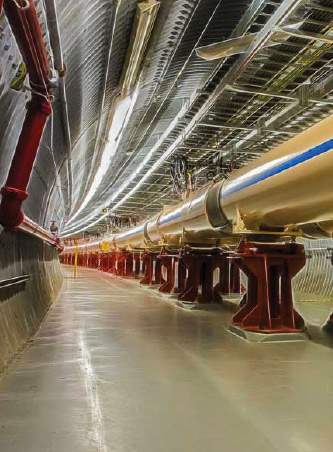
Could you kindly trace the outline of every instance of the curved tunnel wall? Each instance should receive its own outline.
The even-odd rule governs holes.
[[[29,195],[23,205],[25,214],[40,225],[48,229],[53,219],[59,225],[64,217],[64,203],[62,186],[66,187],[66,179],[67,175],[65,162],[66,154],[62,130],[61,115],[59,104],[59,96],[57,92],[52,106],[53,110],[52,116],[48,120],[41,141],[27,189]],[[0,188],[5,184],[21,131],[26,112],[26,105],[31,96],[26,88],[17,91],[11,88],[11,84],[23,59],[18,48],[16,41],[3,10],[0,16],[0,26],[3,31],[0,41],[0,165]],[[36,8],[39,15],[44,14],[41,2]],[[56,147],[54,141],[54,135],[57,139]],[[57,129],[61,133],[52,133]],[[48,49],[47,39],[44,40]],[[29,84],[26,79],[25,84]]]
[[[0,289],[0,372],[2,371],[36,329],[61,287],[62,279],[57,250],[38,239],[23,233],[11,234],[3,232],[0,226],[0,281],[26,274],[30,275],[30,280],[25,283]],[[59,152],[55,152],[52,140],[52,127],[61,131],[60,110],[56,97],[54,104],[54,115],[48,122],[44,132],[40,147],[30,179],[28,188],[29,196],[24,205],[24,213],[34,221],[48,229],[52,220],[56,220],[58,224],[64,216],[64,203],[61,196],[61,172],[65,169],[63,163],[65,155],[61,132],[57,134],[59,143]],[[26,104],[30,98],[30,93],[26,90],[14,91],[10,86],[22,61],[22,57],[3,10],[0,16],[0,25],[2,32],[0,44],[0,188],[5,183],[21,130],[26,112]],[[37,7],[38,14],[43,14],[41,2]],[[59,184],[56,180],[60,172]],[[45,24],[46,20],[40,20]]]
[[[27,282],[5,287],[0,287],[0,373],[4,369],[35,331],[60,290],[62,283],[62,275],[58,257],[58,252],[55,248],[44,243],[40,240],[23,233],[10,234],[3,231],[0,234],[0,281],[9,279],[28,274],[30,278]]]

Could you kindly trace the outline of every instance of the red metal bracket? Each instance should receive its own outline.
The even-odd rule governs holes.
[[[229,263],[227,259],[227,255],[217,248],[210,251],[204,250],[192,250],[188,249],[181,255],[178,269],[179,273],[178,276],[181,289],[178,298],[181,301],[197,302],[201,303],[222,302],[222,292],[228,292],[229,284]],[[219,277],[218,282],[214,282],[214,271],[219,268]]]
[[[159,292],[164,293],[171,293],[174,291],[175,281],[175,267],[176,259],[179,257],[174,255],[168,254],[162,254],[158,257],[158,261],[160,262],[162,269],[163,280],[162,284],[159,289]],[[166,271],[163,273],[163,269]]]
[[[134,254],[134,276],[135,278],[139,278],[140,277],[141,267],[141,254]]]
[[[242,241],[239,246],[235,256],[235,262],[248,278],[248,287],[245,305],[233,316],[233,323],[246,330],[260,333],[297,332],[304,331],[305,327],[303,318],[293,309],[293,304],[291,280],[301,269],[305,264],[306,259],[303,246],[295,243],[279,244],[263,244]]]
[[[144,253],[142,257],[143,261],[143,271],[144,275],[142,279],[140,280],[140,284],[147,285],[159,285],[163,283],[163,280],[161,272],[161,262],[157,258],[160,253]]]

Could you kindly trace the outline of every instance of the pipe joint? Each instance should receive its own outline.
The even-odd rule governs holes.
[[[22,211],[22,205],[23,201],[27,198],[28,194],[26,191],[15,188],[13,187],[5,186],[1,189],[2,201],[0,207],[0,223],[4,228],[6,230],[15,231],[22,222],[24,218],[24,215]]]
[[[65,63],[62,68],[61,66],[59,69],[57,69],[59,77],[62,78],[64,78],[66,74],[66,70],[67,70]]]
[[[223,228],[227,226],[229,222],[222,209],[221,208],[220,200],[221,192],[223,185],[223,181],[213,185],[208,189],[206,199],[206,213],[209,221],[213,228]]]
[[[45,115],[46,116],[50,116],[52,112],[51,104],[49,100],[48,100],[43,96],[40,95],[36,93],[33,93],[32,96],[31,100],[27,103],[26,108],[32,111],[38,112]]]
[[[23,201],[28,197],[28,193],[26,191],[22,190],[13,187],[3,186],[0,192],[1,193],[3,198],[5,197],[9,197],[12,199],[17,199]]]

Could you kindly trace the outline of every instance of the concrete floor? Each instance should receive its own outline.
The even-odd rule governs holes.
[[[333,350],[310,342],[258,344],[245,342],[226,331],[231,314],[224,311],[187,311],[174,306],[151,290],[139,287],[138,281],[121,280],[94,270],[80,269],[77,281],[70,278],[71,270],[67,267],[64,271],[68,277],[58,300],[52,309],[32,344],[12,366],[9,373],[0,381],[0,452],[206,452],[274,452],[325,452],[333,451],[332,435],[333,405]]]

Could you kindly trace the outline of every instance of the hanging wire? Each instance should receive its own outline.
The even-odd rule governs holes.
[[[187,158],[183,157],[177,157],[170,165],[170,172],[173,186],[173,190],[177,195],[181,195],[189,189],[192,184],[191,179],[191,172],[188,166]]]

